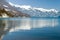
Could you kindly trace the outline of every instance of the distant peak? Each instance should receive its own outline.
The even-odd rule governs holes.
[[[57,14],[58,10],[54,9],[47,9],[41,8],[33,7],[29,5],[20,5],[14,4],[10,2],[8,3],[12,6],[13,6],[21,8],[26,10],[30,10],[30,9],[34,10],[38,10],[44,12],[56,12]]]
[[[57,14],[58,10],[54,9],[49,9],[39,8],[35,8],[33,9],[39,10],[43,12],[56,12]]]

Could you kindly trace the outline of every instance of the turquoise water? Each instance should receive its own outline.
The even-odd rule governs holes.
[[[3,23],[6,25],[4,26],[7,32],[6,32],[6,34],[4,34],[3,40],[60,40],[60,18],[5,18],[5,19],[2,18],[2,19],[0,19],[0,25],[2,26],[3,25]],[[7,29],[9,29],[8,32]],[[9,28],[10,28],[10,29]]]

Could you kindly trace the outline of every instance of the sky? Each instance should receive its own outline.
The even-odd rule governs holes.
[[[36,7],[48,9],[55,9],[60,10],[60,0],[7,0],[7,1],[15,4],[24,5],[29,5],[33,7]]]

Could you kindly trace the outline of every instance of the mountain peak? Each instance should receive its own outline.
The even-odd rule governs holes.
[[[12,6],[13,6],[21,8],[26,10],[30,10],[30,9],[34,10],[38,10],[44,12],[56,12],[57,14],[58,10],[54,9],[47,9],[41,8],[33,7],[29,5],[20,5],[14,4],[10,2],[8,3]]]
[[[9,4],[13,7],[14,7],[18,10],[24,13],[28,14],[32,17],[56,17],[60,16],[60,14],[58,10],[52,8],[52,9],[39,8],[30,6],[31,5],[20,5],[14,4],[9,2]]]
[[[35,8],[33,9],[39,10],[43,12],[57,12],[55,13],[59,12],[55,9],[49,9],[39,8]]]

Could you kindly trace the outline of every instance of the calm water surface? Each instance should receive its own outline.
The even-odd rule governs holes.
[[[2,28],[2,25],[4,30],[3,31],[5,30],[7,32],[2,34],[4,34],[3,40],[60,40],[60,18],[8,18],[4,19],[0,19],[0,25]]]

